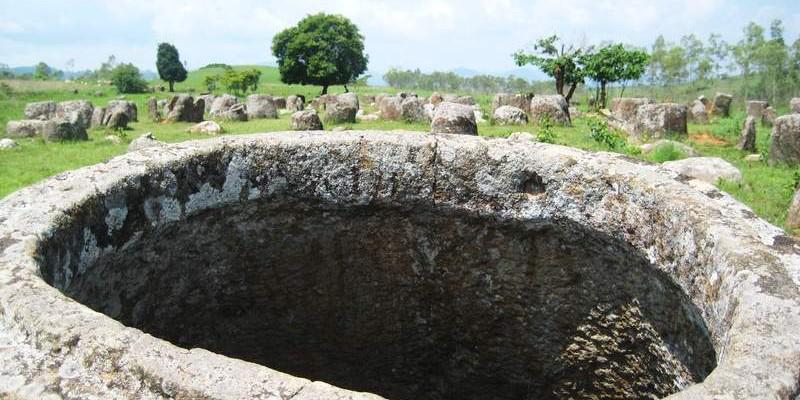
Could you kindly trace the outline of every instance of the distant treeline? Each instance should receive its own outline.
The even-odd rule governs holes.
[[[440,72],[424,73],[419,70],[403,70],[392,68],[382,76],[384,80],[391,87],[398,88],[428,90],[446,92],[452,92],[457,91],[479,93],[493,93],[504,92],[523,93],[534,92],[536,85],[522,78],[513,76],[503,77],[488,75],[479,75],[472,77],[462,77],[453,72]]]

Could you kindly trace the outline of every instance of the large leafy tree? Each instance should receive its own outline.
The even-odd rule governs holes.
[[[583,66],[586,76],[599,84],[596,104],[602,107],[606,106],[606,88],[609,83],[630,81],[639,79],[645,72],[649,56],[645,51],[637,49],[629,49],[621,44],[606,45],[595,52],[582,55],[580,61]]]
[[[161,43],[158,45],[156,66],[160,77],[163,81],[167,81],[169,85],[169,91],[174,92],[174,82],[183,82],[187,77],[187,72],[180,60],[179,53],[175,46],[169,43]]]
[[[557,93],[563,95],[568,103],[578,85],[584,82],[584,73],[578,61],[585,50],[571,46],[567,46],[559,41],[558,36],[554,35],[538,40],[534,46],[532,52],[521,50],[513,54],[513,58],[518,66],[529,64],[536,66],[546,74],[554,78]],[[568,88],[567,93],[563,93],[566,86]]]
[[[289,84],[315,85],[322,86],[322,94],[326,94],[329,86],[334,85],[346,85],[356,80],[367,69],[368,57],[364,52],[364,39],[356,25],[343,16],[320,13],[307,16],[296,25],[279,33],[273,38],[272,51],[277,60],[282,82]]]
[[[142,93],[147,91],[147,84],[142,77],[138,68],[129,63],[124,63],[122,64],[118,64],[111,72],[111,80],[113,84],[117,89],[119,93]]]

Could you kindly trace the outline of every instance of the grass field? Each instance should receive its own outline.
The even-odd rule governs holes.
[[[148,97],[169,98],[169,93],[157,92],[145,94],[126,95],[126,99],[136,102],[140,112],[140,122],[132,123],[130,130],[124,132],[121,143],[116,144],[104,138],[111,133],[101,130],[90,131],[90,141],[78,142],[49,143],[39,139],[20,139],[18,148],[0,151],[0,197],[60,172],[104,161],[125,152],[129,142],[145,132],[152,132],[160,141],[175,142],[205,137],[203,135],[186,133],[189,123],[154,123],[147,121],[145,104]],[[770,167],[763,162],[744,162],[745,154],[735,148],[742,116],[740,112],[732,118],[718,120],[710,125],[689,125],[690,136],[682,140],[703,155],[716,156],[726,159],[740,169],[744,178],[741,184],[720,181],[718,186],[752,208],[755,213],[776,225],[783,227],[787,209],[794,191],[797,169],[784,166]],[[33,101],[54,100],[87,99],[99,107],[118,97],[113,87],[60,82],[0,81],[11,87],[12,93],[0,93],[0,126],[4,128],[7,121],[24,118],[23,111],[26,104]],[[571,128],[555,127],[556,143],[589,150],[609,150],[590,137],[585,119],[577,118]],[[256,67],[263,71],[258,92],[282,96],[299,93],[311,98],[320,93],[320,87],[286,85],[279,82],[277,70],[271,67]],[[284,114],[275,120],[259,120],[243,122],[220,122],[227,135],[289,130],[289,115]],[[391,130],[395,129],[429,131],[429,125],[386,121],[375,121],[344,125],[349,128],[363,130]],[[210,68],[191,72],[186,82],[176,84],[176,91],[200,93],[204,91],[203,76],[219,73],[222,69]],[[511,127],[495,126],[487,123],[479,126],[481,136],[504,137],[516,131],[539,132],[535,125]],[[760,152],[768,148],[770,130],[759,126],[757,144]],[[360,87],[350,89],[362,94],[372,94],[395,91],[389,88]],[[489,111],[491,96],[475,96],[485,113]],[[651,161],[657,161],[658,156],[631,155]],[[330,92],[339,93],[344,91],[342,87],[331,87]],[[333,129],[338,125],[326,125],[325,129]],[[420,95],[430,94],[419,90]]]

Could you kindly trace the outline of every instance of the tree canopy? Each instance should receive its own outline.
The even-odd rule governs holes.
[[[364,52],[364,39],[356,25],[343,16],[320,13],[307,16],[296,25],[279,33],[273,38],[272,51],[277,60],[282,82],[289,84],[318,85],[323,87],[322,94],[326,93],[330,85],[346,85],[355,81],[367,69],[368,57]]]
[[[579,61],[584,49],[567,46],[563,43],[559,44],[559,38],[556,34],[538,40],[533,48],[533,52],[519,51],[512,56],[519,67],[528,64],[536,66],[546,74],[554,78],[557,93],[563,95],[568,103],[577,87],[584,81],[584,73]],[[569,87],[568,92],[564,93],[565,86]]]
[[[144,93],[147,89],[147,84],[141,76],[139,69],[131,63],[123,63],[116,66],[111,73],[111,80],[113,84],[117,89],[119,93]]]
[[[174,92],[174,82],[183,82],[187,77],[187,72],[180,60],[179,53],[175,46],[169,43],[161,43],[158,45],[156,66],[161,79],[169,83],[169,91]]]
[[[597,104],[604,108],[606,103],[606,88],[609,83],[639,79],[645,73],[649,57],[645,51],[637,49],[629,49],[621,44],[612,44],[603,47],[596,51],[581,55],[580,62],[583,66],[586,76],[599,84]]]

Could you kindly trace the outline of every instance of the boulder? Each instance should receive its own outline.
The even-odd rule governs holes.
[[[187,129],[188,132],[193,133],[200,133],[212,135],[223,133],[223,129],[217,122],[213,121],[203,121]]]
[[[433,119],[434,114],[436,106],[436,105],[433,104],[429,102],[423,104],[423,109],[426,115],[426,117],[429,121]]]
[[[716,184],[720,179],[735,182],[741,182],[742,176],[740,171],[734,166],[723,159],[716,157],[693,157],[680,160],[666,162],[661,165],[665,168],[680,173],[689,177],[703,181],[712,184]]]
[[[128,152],[132,152],[141,150],[147,148],[163,146],[164,144],[163,142],[159,141],[150,133],[145,133],[130,143],[127,150]]]
[[[90,127],[94,109],[93,105],[89,101],[81,100],[76,100],[72,101],[58,102],[55,115],[52,119],[56,119],[67,122],[70,124],[74,125],[74,131],[78,132],[77,137],[81,137],[86,136],[85,131]],[[80,131],[84,132],[81,135]]]
[[[748,116],[745,121],[741,134],[739,142],[737,148],[744,151],[752,152],[756,152],[756,118],[753,116]]]
[[[94,108],[91,120],[90,128],[95,129],[103,125],[105,119],[106,107],[97,107]]]
[[[705,107],[707,111],[711,106],[711,104],[710,100],[703,95],[701,95],[697,98],[698,102],[699,100]]]
[[[160,122],[162,118],[161,113],[159,109],[157,99],[152,97],[147,100],[148,118],[153,122]]]
[[[275,108],[279,110],[286,109],[287,101],[286,103],[286,98],[282,97],[273,97],[273,102],[275,106]]]
[[[316,111],[313,108],[305,110],[299,111],[292,114],[291,123],[291,129],[294,130],[306,131],[317,130],[323,130],[323,125]]]
[[[262,119],[266,118],[270,119],[274,119],[278,118],[278,112],[272,97],[268,95],[258,94],[252,94],[246,98],[246,105],[247,119]]]
[[[9,138],[2,138],[4,139],[0,139],[0,150],[5,150],[17,147],[18,145],[15,141]]]
[[[33,137],[42,135],[46,121],[35,119],[30,120],[9,121],[6,125],[6,135],[13,138],[20,138]]]
[[[763,158],[761,154],[748,154],[742,159],[745,161],[750,163],[763,161]]]
[[[206,94],[198,96],[198,99],[202,99],[204,102],[204,113],[210,113],[212,105],[216,98],[216,96],[212,94]]]
[[[388,96],[381,98],[378,107],[381,114],[381,118],[385,120],[397,120],[401,119],[402,113],[402,98],[398,96]]]
[[[47,141],[80,140],[87,140],[88,136],[85,128],[73,119],[72,120],[65,118],[57,118],[46,122],[43,127],[42,137]]]
[[[786,226],[793,229],[800,228],[800,190],[796,190],[788,210],[786,218]]]
[[[622,97],[612,99],[611,109],[610,110],[612,115],[621,121],[628,122],[634,121],[636,117],[638,108],[643,105],[656,103],[652,99],[646,98],[626,98]]]
[[[510,135],[506,138],[510,141],[523,142],[536,142],[537,140],[535,136],[531,133],[527,132],[515,132]]]
[[[688,116],[694,123],[699,124],[706,124],[709,122],[708,117],[706,106],[701,100],[695,100],[690,107]]]
[[[499,93],[494,96],[492,103],[492,110],[496,110],[500,107],[505,106],[512,106],[522,110],[527,113],[530,108],[530,99],[528,96],[521,94]]]
[[[756,101],[752,100],[750,101],[746,101],[746,112],[748,116],[753,116],[758,122],[762,119],[764,111],[769,105],[767,101]]]
[[[643,154],[650,154],[661,148],[666,146],[670,146],[677,151],[681,153],[686,157],[698,157],[700,154],[696,152],[693,148],[683,143],[676,141],[664,139],[656,141],[652,143],[646,143],[641,145],[640,149]]]
[[[339,123],[356,123],[356,114],[359,109],[359,101],[357,95],[351,92],[333,96],[329,96],[325,105],[325,118],[326,122]]]
[[[542,119],[545,115],[549,116],[552,122],[558,125],[568,126],[572,125],[568,109],[568,105],[565,99],[562,95],[538,95],[531,98],[530,109],[530,118],[532,122],[536,123]]]
[[[792,113],[796,113],[800,114],[800,98],[792,98],[790,101],[790,112]]]
[[[126,129],[128,124],[128,114],[124,112],[118,110],[111,113],[106,126],[111,129]]]
[[[657,104],[645,104],[638,107],[635,122],[631,136],[638,137],[645,135],[651,138],[658,138],[668,133],[674,133],[683,135],[687,134],[687,109],[686,105],[674,103],[661,103]]]
[[[238,99],[234,96],[227,94],[223,94],[215,99],[209,111],[210,116],[215,117],[222,117],[224,113],[228,111],[233,105],[238,103]]]
[[[774,125],[775,120],[778,116],[776,111],[775,110],[775,109],[770,106],[763,111],[762,118],[761,123],[762,121],[762,125],[770,127]]]
[[[407,122],[420,122],[429,123],[431,120],[426,112],[422,101],[416,97],[407,97],[401,101],[401,118]]]
[[[779,117],[776,119],[772,129],[771,139],[768,162],[771,166],[780,163],[786,163],[790,165],[796,165],[800,164],[800,112]]]
[[[248,121],[248,112],[246,104],[242,103],[238,103],[233,105],[226,111],[221,115],[222,119],[230,121]]]
[[[471,106],[477,104],[472,96],[461,96],[454,99],[453,102],[458,104],[469,105]]]
[[[440,103],[444,101],[442,95],[437,92],[433,92],[429,98],[428,102],[433,105],[436,106]]]
[[[720,93],[716,93],[713,103],[713,115],[722,117],[726,117],[730,116],[730,106],[732,102],[733,96],[729,94]]]
[[[291,112],[303,111],[304,107],[304,97],[295,95],[291,95],[286,98],[286,109]]]
[[[52,101],[44,101],[40,102],[36,102],[27,104],[24,111],[24,114],[27,120],[32,120],[36,119],[41,120],[48,120],[54,117],[56,113],[56,103]]]
[[[525,112],[521,109],[517,107],[509,105],[502,105],[495,109],[493,115],[494,120],[500,125],[523,125],[528,123],[528,118]]]
[[[473,113],[477,124],[485,123],[487,122],[483,117],[483,113],[481,109],[475,106],[473,106]]]
[[[165,112],[167,121],[172,122],[198,122],[202,121],[205,108],[205,103],[203,99],[199,98],[196,101],[192,96],[184,94],[173,96],[167,104]]]
[[[569,116],[570,114],[570,119],[573,120],[577,118],[582,118],[583,114],[577,107],[573,106],[569,106],[568,108]]]
[[[436,107],[431,125],[431,133],[449,133],[473,135],[477,135],[478,133],[473,107],[461,104],[448,102],[442,102]]]
[[[107,113],[109,116],[114,114],[115,112],[120,111],[126,113],[130,122],[138,122],[138,112],[137,107],[135,103],[131,101],[121,100],[113,100],[108,102],[107,109]]]

